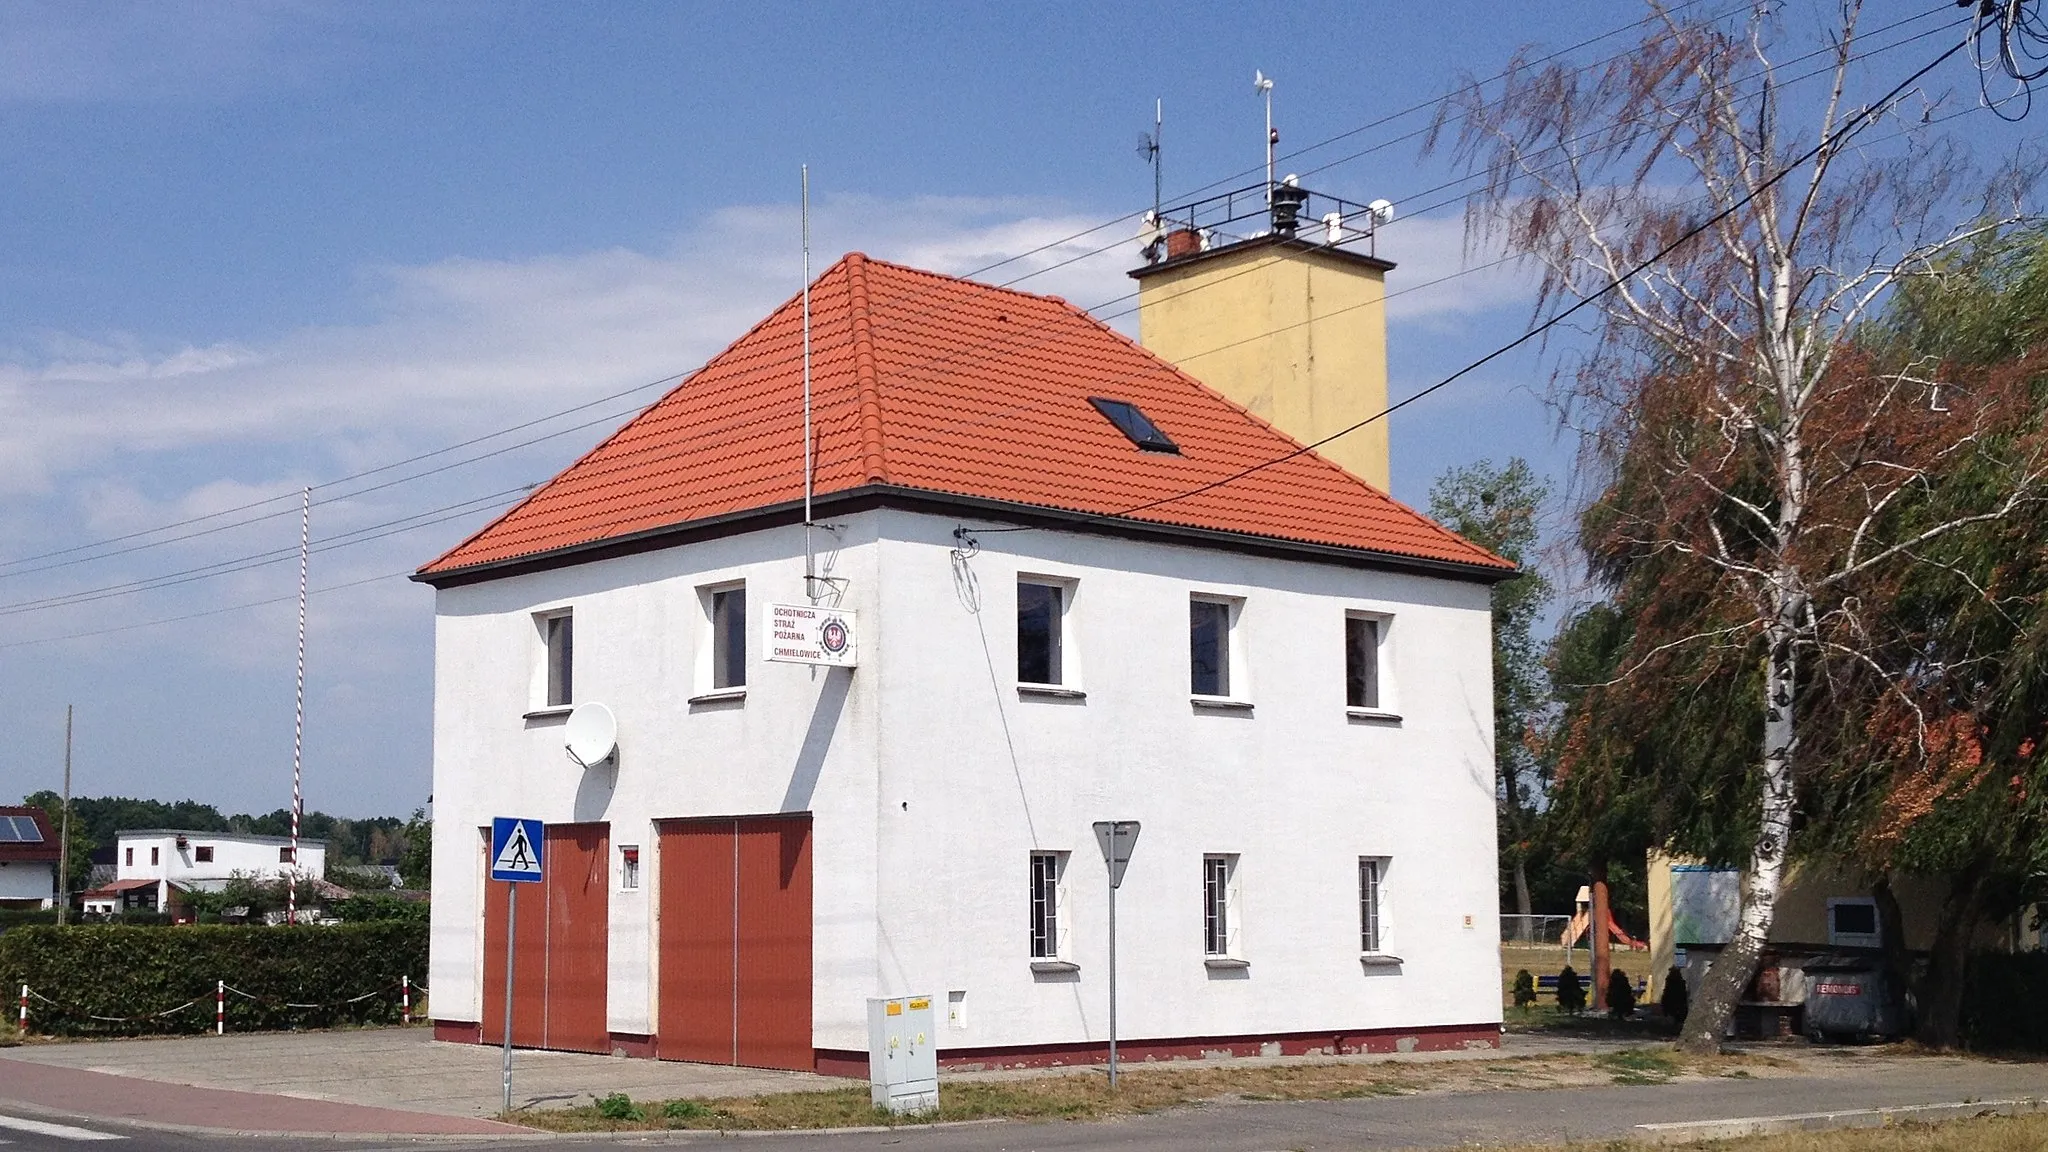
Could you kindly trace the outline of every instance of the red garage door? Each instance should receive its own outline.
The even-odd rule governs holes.
[[[810,1071],[815,1063],[812,1035],[812,938],[811,815],[803,813],[772,816],[664,821],[660,833],[658,1052],[661,1058]]]
[[[521,886],[517,922],[512,1040],[516,1046],[604,1053],[610,1051],[606,994],[608,946],[608,824],[547,825],[545,832],[543,881]],[[503,1043],[505,945],[509,884],[486,881],[483,1037],[487,1043]]]

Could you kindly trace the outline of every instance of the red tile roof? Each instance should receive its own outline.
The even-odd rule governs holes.
[[[812,285],[813,410],[817,440],[816,491],[820,496],[872,486],[991,500],[1060,512],[1119,516],[1140,505],[1222,481],[1253,465],[1298,453],[1240,479],[1127,515],[1132,520],[1375,553],[1499,573],[1511,566],[1335,466],[1068,302],[890,264],[853,253],[826,270]],[[801,303],[793,298],[660,400],[501,517],[420,571],[423,579],[796,501],[802,494]],[[1086,401],[1095,395],[1136,403],[1180,448],[1180,455],[1141,451]]]
[[[24,817],[33,820],[42,839],[35,842],[0,840],[0,862],[52,862],[60,860],[61,848],[57,834],[44,810],[35,806],[0,806],[0,817]]]

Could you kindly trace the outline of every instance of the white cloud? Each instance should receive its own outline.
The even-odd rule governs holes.
[[[1519,305],[1525,307],[1533,298],[1534,280],[1528,266],[1518,263],[1498,264],[1500,251],[1487,248],[1468,250],[1463,219],[1457,215],[1398,217],[1382,228],[1377,254],[1398,264],[1397,270],[1388,277],[1388,323],[1425,322],[1436,328],[1458,319]]]

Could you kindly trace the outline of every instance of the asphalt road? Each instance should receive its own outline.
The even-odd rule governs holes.
[[[238,1138],[169,1133],[0,1108],[0,1137],[14,1148],[74,1151],[95,1145],[113,1152],[183,1152],[204,1147],[261,1150],[404,1148],[584,1149],[618,1143],[732,1147],[754,1152],[1178,1152],[1193,1148],[1226,1152],[1426,1148],[1477,1142],[1556,1141],[1625,1135],[1638,1123],[1776,1115],[1891,1105],[2048,1096],[2048,1064],[2003,1064],[1942,1060],[1905,1060],[1849,1067],[1829,1076],[1691,1081],[1658,1085],[1491,1092],[1314,1102],[1213,1104],[1156,1115],[1095,1123],[1010,1123],[849,1133],[729,1136],[712,1133],[661,1133],[645,1139],[613,1137],[597,1146],[590,1137],[474,1138],[460,1141]],[[60,1124],[64,1133],[13,1127],[23,1119]],[[117,1135],[121,1143],[90,1141]]]

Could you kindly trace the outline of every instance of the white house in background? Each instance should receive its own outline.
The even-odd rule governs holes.
[[[284,879],[295,870],[290,838],[246,834],[165,829],[117,832],[114,881],[83,895],[86,913],[110,914],[122,911],[169,911],[177,902],[176,891],[218,891],[237,876],[266,881]],[[299,842],[297,872],[302,879],[324,877],[326,842],[302,838]]]
[[[928,994],[941,1001],[940,1058],[950,1066],[1097,1061],[1107,1041],[1107,881],[1092,823],[1136,819],[1143,828],[1119,894],[1119,1046],[1126,1057],[1494,1046],[1500,1037],[1489,588],[1512,568],[1350,475],[1064,301],[985,286],[849,255],[812,285],[817,526],[804,529],[801,324],[794,299],[559,476],[415,577],[437,588],[432,969],[437,1037],[495,1043],[501,1038],[507,884],[485,882],[491,817],[543,819],[548,875],[520,897],[516,1044],[856,1074],[865,1069],[867,997]],[[782,662],[771,606],[814,603],[848,626],[852,667]],[[580,702],[602,702],[617,716],[617,752],[587,768],[564,753],[564,720]]]
[[[57,873],[61,852],[57,834],[42,809],[31,806],[0,806],[0,908],[49,908],[54,906],[57,890]]]

